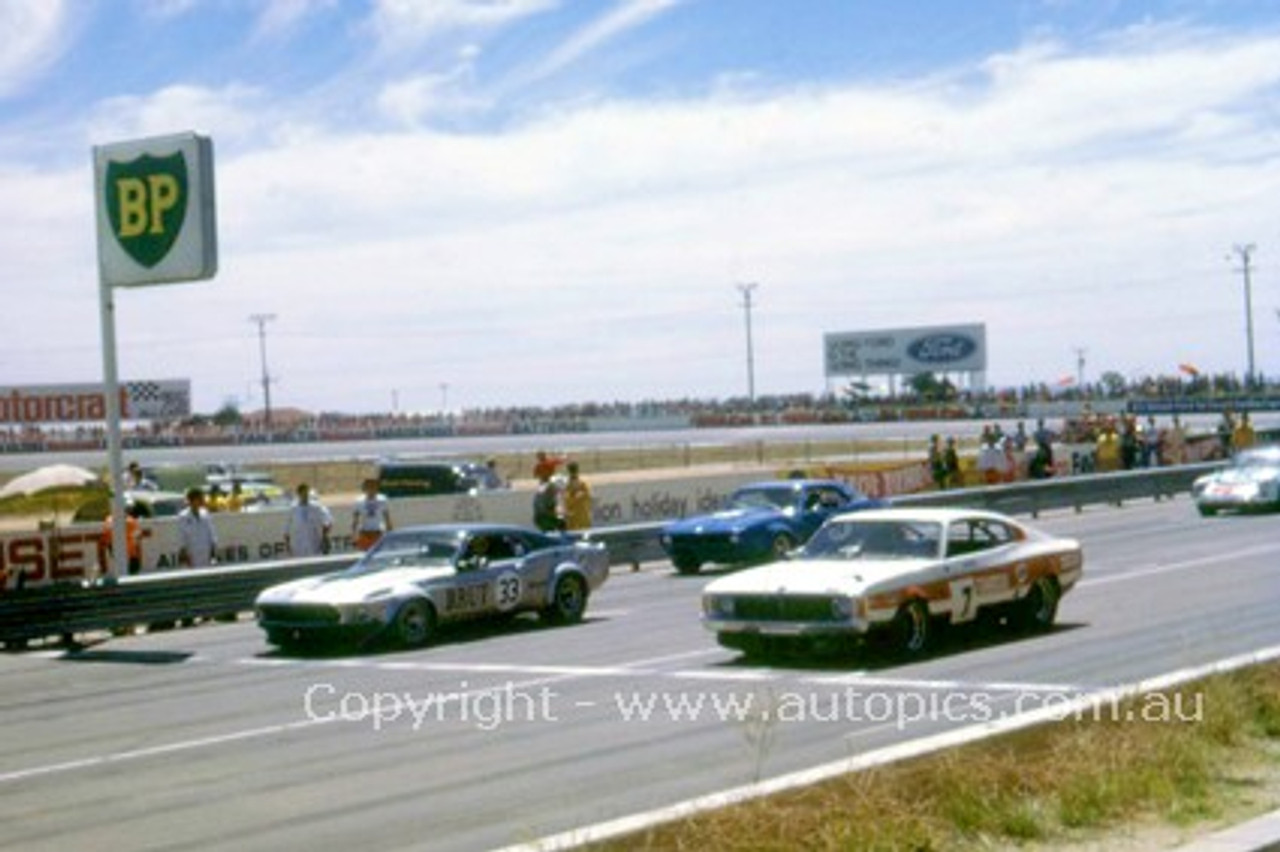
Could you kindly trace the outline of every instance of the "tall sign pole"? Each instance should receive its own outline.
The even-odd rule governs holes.
[[[217,273],[217,253],[212,141],[192,133],[185,133],[93,147],[102,347],[109,462],[112,496],[112,573],[118,578],[127,572],[127,534],[122,451],[121,420],[128,414],[122,410],[118,378],[114,288],[173,283],[211,278]]]

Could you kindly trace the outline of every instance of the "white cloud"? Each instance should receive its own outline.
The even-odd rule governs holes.
[[[760,391],[818,389],[822,331],[972,321],[988,322],[995,383],[1056,378],[1069,370],[1073,346],[1087,346],[1092,364],[1132,374],[1166,371],[1183,359],[1209,370],[1239,368],[1239,293],[1224,254],[1234,242],[1259,241],[1258,318],[1270,318],[1280,295],[1266,273],[1266,232],[1280,185],[1273,100],[1280,78],[1280,38],[1165,34],[1081,51],[1038,43],[975,67],[916,81],[767,89],[744,86],[694,99],[576,103],[518,125],[469,134],[420,128],[420,118],[467,90],[464,79],[427,74],[371,90],[407,130],[340,134],[296,115],[295,103],[255,89],[166,88],[149,97],[113,101],[97,112],[119,122],[95,127],[96,141],[191,128],[212,133],[218,146],[221,271],[212,283],[129,294],[121,299],[122,374],[146,376],[156,362],[190,365],[200,407],[211,408],[240,389],[236,372],[208,341],[243,343],[252,372],[255,343],[247,313],[276,312],[271,344],[283,404],[356,410],[386,407],[390,388],[399,388],[406,409],[448,380],[456,405],[494,405],[624,397],[720,396],[742,391],[741,314],[733,282],[758,280],[756,327]],[[92,273],[83,200],[71,190],[84,176],[5,176],[5,188],[42,199],[35,216],[0,209],[0,257],[9,258],[2,277],[70,283]],[[82,380],[95,348],[50,349],[21,337],[35,315],[13,322],[16,336],[0,343],[0,358],[33,380]],[[72,340],[95,334],[90,299],[66,323]],[[1259,334],[1259,364],[1280,363],[1280,342]],[[335,400],[335,376],[377,377],[346,383]],[[28,348],[40,358],[18,365]]]
[[[531,16],[553,10],[560,5],[560,0],[377,0],[369,23],[383,48],[393,50],[417,45],[422,42],[445,34],[503,27]]]
[[[63,0],[5,0],[0,6],[0,98],[9,97],[21,92],[55,63],[69,46],[69,32],[67,7]]]
[[[261,8],[255,27],[254,38],[270,38],[288,33],[307,17],[323,10],[333,8],[338,0],[261,0],[256,5]]]
[[[167,87],[147,96],[125,96],[109,99],[99,104],[88,124],[88,132],[93,143],[168,134],[190,130],[213,136],[220,142],[239,143],[251,137],[260,145],[262,131],[274,118],[262,108],[262,93],[246,86],[233,84],[218,90],[196,86],[176,85]],[[274,121],[285,117],[277,114]]]
[[[529,79],[535,79],[551,75],[574,62],[679,5],[683,0],[624,0],[611,11],[594,20],[564,41],[529,75]]]

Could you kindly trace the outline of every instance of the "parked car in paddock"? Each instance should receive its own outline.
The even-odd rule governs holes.
[[[1196,479],[1192,486],[1192,495],[1200,515],[1209,516],[1224,511],[1280,510],[1280,444],[1239,451],[1227,466]]]
[[[579,542],[518,526],[475,523],[414,526],[389,532],[353,566],[342,571],[274,586],[263,591],[256,600],[256,615],[269,643],[284,647],[301,647],[311,642],[334,641],[366,642],[385,638],[409,648],[428,643],[441,626],[454,622],[534,611],[551,624],[576,623],[583,618],[589,597],[608,577],[609,558],[603,544]]]
[[[500,489],[507,487],[495,471],[485,464],[473,461],[429,461],[394,458],[380,461],[377,466],[377,475],[382,493],[388,497],[419,497],[470,493]]]
[[[696,574],[706,563],[744,564],[779,558],[808,539],[828,519],[839,512],[885,505],[882,501],[868,497],[841,481],[816,479],[791,479],[753,483],[737,488],[721,511],[670,522],[661,531],[660,543],[679,573]]]
[[[947,508],[893,508],[842,514],[830,520],[793,557],[715,580],[704,589],[702,622],[724,646],[753,656],[783,650],[839,651],[851,648],[870,635],[882,636],[899,656],[916,657],[929,651],[939,622],[955,624],[1000,619],[1027,631],[1047,631],[1055,621],[1059,600],[1081,579],[1084,555],[1077,540],[1054,537],[1001,514],[988,511]]]

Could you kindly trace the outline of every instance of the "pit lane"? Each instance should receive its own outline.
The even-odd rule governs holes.
[[[899,666],[870,657],[810,664],[755,666],[718,647],[697,622],[702,578],[677,577],[665,564],[616,573],[592,601],[584,625],[547,630],[533,621],[460,631],[421,651],[372,655],[296,658],[273,653],[249,622],[118,638],[73,654],[52,650],[0,656],[0,845],[34,849],[109,847],[139,849],[421,848],[482,850],[527,841],[973,724],[977,713],[1008,714],[1058,696],[1103,689],[1279,645],[1280,516],[1198,518],[1188,500],[1046,515],[1039,526],[1084,541],[1087,579],[1062,603],[1058,629],[1044,637],[1022,639],[957,632],[931,659]]]

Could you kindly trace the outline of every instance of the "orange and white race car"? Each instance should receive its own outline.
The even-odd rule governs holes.
[[[1060,598],[1078,582],[1083,572],[1083,550],[1076,540],[1054,537],[1004,515],[988,511],[951,508],[898,508],[865,510],[833,517],[791,558],[714,580],[703,590],[703,623],[724,646],[753,656],[790,648],[838,649],[873,634],[886,638],[893,652],[914,658],[930,650],[937,622],[1002,621],[1023,631],[1047,631],[1054,623]]]

